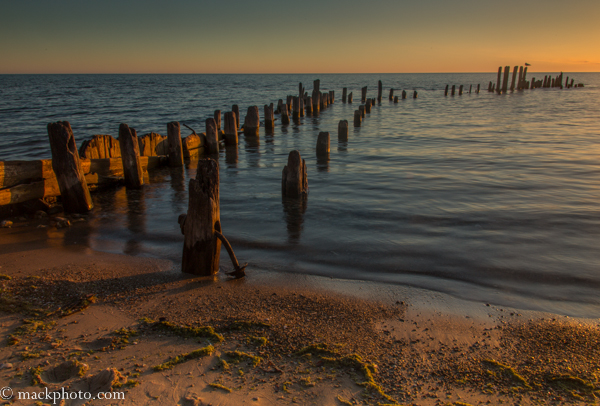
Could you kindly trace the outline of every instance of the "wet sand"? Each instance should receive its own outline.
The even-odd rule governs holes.
[[[34,391],[45,385],[51,390],[89,388],[92,377],[112,368],[108,387],[125,393],[125,400],[92,402],[96,404],[135,405],[179,404],[183,405],[292,404],[336,405],[347,404],[374,405],[378,404],[455,405],[503,404],[518,405],[595,403],[600,389],[600,332],[597,320],[584,320],[465,301],[433,292],[399,286],[263,271],[249,267],[247,279],[231,281],[222,275],[208,279],[185,275],[170,261],[95,252],[71,239],[66,242],[62,230],[29,226],[0,230],[0,270],[2,290],[0,329],[3,344],[0,354],[0,387],[9,386],[15,390]],[[199,348],[211,353],[191,359]],[[179,364],[167,364],[178,356]]]

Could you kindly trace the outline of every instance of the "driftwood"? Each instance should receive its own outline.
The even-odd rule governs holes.
[[[135,129],[131,128],[126,124],[122,123],[119,129],[119,141],[121,149],[121,158],[123,163],[123,167],[126,186],[129,188],[140,188],[143,184],[143,173],[140,162],[139,146]]]
[[[234,271],[226,274],[237,279],[242,278],[246,276],[245,271],[246,266],[247,267],[247,263],[242,266],[240,266],[232,247],[228,240],[224,236],[221,232],[215,230],[215,234],[218,238],[225,247],[229,255],[231,260],[234,267]]]
[[[168,149],[169,163],[171,167],[179,167],[183,166],[184,162],[182,143],[181,137],[180,126],[179,122],[174,121],[167,124]]]
[[[285,197],[289,197],[294,198],[299,197],[303,194],[308,193],[308,183],[307,178],[306,163],[301,157],[299,151],[295,150],[289,153],[287,165],[284,168],[282,172],[282,195]]]
[[[221,244],[215,233],[216,231],[221,232],[220,219],[219,174],[218,162],[212,159],[200,159],[198,165],[196,179],[189,180],[189,202],[187,214],[180,223],[184,234],[184,242],[182,262],[182,272],[204,276],[214,275],[218,272]]]
[[[65,212],[78,213],[84,213],[89,211],[93,208],[93,204],[80,162],[79,157],[74,138],[69,122],[64,121],[48,124],[48,131],[52,155],[52,167],[57,179],[62,198],[62,202]]]

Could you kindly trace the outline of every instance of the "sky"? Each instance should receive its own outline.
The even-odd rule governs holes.
[[[0,0],[0,74],[39,73],[360,73],[495,72],[499,66],[531,64],[528,72],[600,72],[600,0],[572,0],[568,2],[553,0],[305,0],[301,1],[249,0],[95,0]]]

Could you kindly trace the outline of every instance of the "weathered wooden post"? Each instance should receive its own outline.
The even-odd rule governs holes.
[[[407,97],[407,92],[404,90],[403,90],[401,95],[402,97],[402,99],[406,99]]]
[[[342,102],[345,103],[347,102],[347,87],[344,87],[342,91]]]
[[[343,142],[349,141],[348,140],[348,136],[349,128],[348,121],[346,120],[340,120],[338,124],[338,141]]]
[[[498,93],[500,93],[501,89],[501,83],[502,67],[499,67],[497,81],[496,88]]]
[[[418,95],[418,92],[415,90],[414,89],[413,95],[413,99],[417,99]]]
[[[348,96],[348,101],[346,102],[351,103],[353,102],[353,94],[351,91]]]
[[[367,86],[366,86],[361,89],[361,103],[365,103],[366,102],[367,90]]]
[[[480,92],[480,84],[478,84],[477,87],[476,93],[479,94]]]
[[[214,119],[216,123],[218,133],[221,129],[221,110],[215,110],[214,115]]]
[[[511,85],[510,90],[513,91],[515,90],[515,84],[517,75],[518,67],[519,66],[514,66],[512,77]]]
[[[167,124],[167,137],[168,149],[169,163],[171,167],[180,167],[184,165],[183,152],[179,122],[171,122]]]
[[[528,67],[525,67],[523,71],[523,75],[522,80],[524,83],[524,87],[525,85],[526,80],[527,82],[526,76],[527,78],[527,71]],[[561,74],[561,79],[562,77],[562,72]]]
[[[378,103],[381,103],[382,99],[382,82],[380,79],[378,82],[378,94],[377,99]]]
[[[362,122],[362,114],[360,110],[355,110],[354,115],[354,127],[360,127]]]
[[[286,99],[286,104],[288,107],[288,114],[292,114],[293,101],[293,97],[295,96],[289,95],[288,95]]]
[[[234,112],[226,112],[224,119],[224,133],[225,143],[228,145],[238,145],[238,134],[236,124],[236,118]]]
[[[573,88],[574,84],[574,80],[572,77],[570,84],[570,86],[568,87]]]
[[[361,114],[361,118],[365,118],[365,105],[361,105],[363,104],[359,105],[359,110]]]
[[[279,99],[278,102],[277,107],[277,111],[276,109],[275,113],[280,114],[281,114],[282,110],[282,105],[284,104],[282,99]]]
[[[52,155],[52,168],[56,176],[61,196],[64,211],[70,213],[84,213],[88,212],[93,208],[93,204],[81,165],[73,133],[69,122],[63,121],[61,122],[49,123],[47,127]]]
[[[459,96],[462,96],[463,92],[463,85],[460,85],[459,90]]]
[[[139,147],[136,130],[131,128],[126,124],[122,123],[119,128],[119,141],[121,152],[121,157],[123,166],[125,182],[128,188],[140,188],[143,184],[143,173],[139,157]]]
[[[472,83],[469,88],[469,94],[471,94],[472,90]]]
[[[321,99],[320,86],[320,80],[318,79],[313,81],[312,101],[313,103],[313,112],[318,115],[320,108],[321,102],[320,97]]]
[[[455,96],[455,85],[453,85],[451,91],[451,96]]]
[[[280,116],[282,125],[288,125],[290,124],[290,120],[288,112],[288,109],[286,104],[282,104],[282,108]]]
[[[365,106],[365,113],[371,114],[372,101],[371,99],[367,99]]]
[[[295,150],[289,153],[287,165],[284,168],[282,172],[282,195],[285,197],[296,198],[308,193],[308,186],[306,165],[305,161],[301,158],[299,151]]]
[[[300,102],[298,97],[294,97],[292,98],[293,108],[293,115],[292,113],[293,120],[298,121],[300,118],[300,108],[299,104]]]
[[[218,161],[211,159],[201,159],[198,163],[196,178],[189,181],[189,201],[187,215],[180,216],[181,229],[184,235],[184,242],[182,264],[182,272],[202,276],[212,276],[218,272],[221,246],[221,241],[214,232],[221,232],[220,217],[219,172]]]
[[[316,154],[318,158],[326,158],[329,156],[330,148],[330,132],[320,132],[318,136],[316,147]]]
[[[335,98],[335,92],[334,90],[330,90],[329,93],[328,104],[334,104]]]
[[[398,103],[399,101],[399,96],[395,95],[397,96],[394,96],[394,100],[393,101],[394,103]]]
[[[248,109],[247,114],[245,118],[244,125],[244,135],[247,136],[255,136],[255,137],[259,136],[259,131],[260,123],[258,107],[256,106],[249,106]]]
[[[393,96],[394,90],[395,89],[391,88],[389,94],[389,101],[392,101],[393,100]],[[447,91],[447,88],[446,89]]]
[[[517,89],[520,90],[522,89],[523,73],[523,66],[520,66],[519,69],[519,75],[518,80]]]
[[[447,84],[445,88],[444,95],[444,96],[448,96],[449,85]]]
[[[492,92],[492,83],[490,80],[488,87],[488,92]]]
[[[236,129],[239,129],[240,127],[240,115],[239,108],[237,104],[234,104],[232,107],[232,111],[234,114],[236,121]]]
[[[210,118],[205,120],[205,131],[207,147],[207,152],[210,154],[215,154],[219,152],[218,134],[214,118]]]
[[[508,82],[510,70],[510,66],[505,66],[504,71],[503,81],[502,88],[502,93],[506,94],[508,89]]]
[[[272,106],[268,105],[264,105],[264,115],[265,129],[268,131],[272,131],[274,128],[274,115],[273,111]]]

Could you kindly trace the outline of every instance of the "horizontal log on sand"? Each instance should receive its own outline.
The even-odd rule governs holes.
[[[38,160],[36,161],[12,161],[0,162],[0,205],[16,204],[35,199],[41,199],[60,195],[57,180],[53,170],[51,160]],[[95,159],[89,160],[81,159],[81,167],[88,185],[100,185],[112,183],[123,178],[123,166],[120,158],[110,158],[108,159]],[[140,161],[145,177],[148,170],[168,164],[168,159],[165,155],[158,157],[140,157]]]

